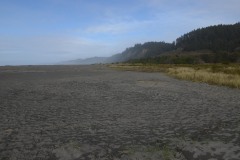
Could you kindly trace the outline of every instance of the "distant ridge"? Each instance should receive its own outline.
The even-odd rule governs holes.
[[[96,57],[84,59],[80,59],[64,62],[64,64],[86,64],[107,63],[124,62],[128,61],[141,60],[141,62],[148,61],[153,61],[157,63],[207,63],[230,62],[240,62],[240,22],[235,24],[227,25],[218,25],[197,29],[183,35],[176,39],[176,42],[168,43],[163,41],[161,42],[147,42],[143,44],[136,44],[132,47],[127,48],[121,53],[116,54],[110,57]]]
[[[62,62],[60,62],[60,64],[69,65],[82,65],[95,64],[106,63],[106,60],[109,58],[105,57],[91,57],[93,58],[79,59],[73,60]]]

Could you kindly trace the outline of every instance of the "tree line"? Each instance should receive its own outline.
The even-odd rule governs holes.
[[[240,23],[237,23],[233,25],[219,25],[211,26],[204,28],[194,30],[176,39],[176,48],[181,48],[185,51],[193,51],[207,49],[215,52],[220,51],[234,52],[235,51],[240,49]]]
[[[168,43],[163,41],[159,42],[148,42],[141,44],[136,44],[132,47],[127,48],[123,52],[110,57],[109,62],[120,62],[143,59],[142,61],[146,62],[163,63],[208,63],[231,62],[240,62],[240,22],[232,25],[219,25],[211,26],[204,28],[200,28],[192,31],[183,35],[176,39],[176,42]],[[209,52],[199,55],[203,50],[207,50]],[[192,52],[197,53],[197,55],[192,55]]]

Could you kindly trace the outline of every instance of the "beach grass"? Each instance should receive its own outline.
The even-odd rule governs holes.
[[[119,64],[110,64],[109,67],[117,69],[132,71],[156,72],[163,72],[173,77],[180,79],[206,83],[211,84],[223,86],[226,86],[234,88],[240,88],[240,64],[181,64],[155,64],[127,63],[121,63]]]

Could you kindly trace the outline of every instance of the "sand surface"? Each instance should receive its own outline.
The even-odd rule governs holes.
[[[160,73],[150,73],[123,71],[117,71],[101,65],[93,65],[91,66],[33,66],[11,67],[0,67],[0,160],[58,160],[104,159],[109,160],[140,160],[145,159],[168,160],[240,160],[240,90],[178,80],[166,76]]]

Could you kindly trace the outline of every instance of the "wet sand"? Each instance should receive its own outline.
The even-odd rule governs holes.
[[[58,160],[105,159],[135,160],[148,159],[165,160],[169,159],[184,160],[240,160],[240,90],[203,84],[177,80],[160,73],[150,73],[123,71],[114,70],[102,65],[92,65],[90,66],[40,66],[0,67],[0,160],[7,160]]]

